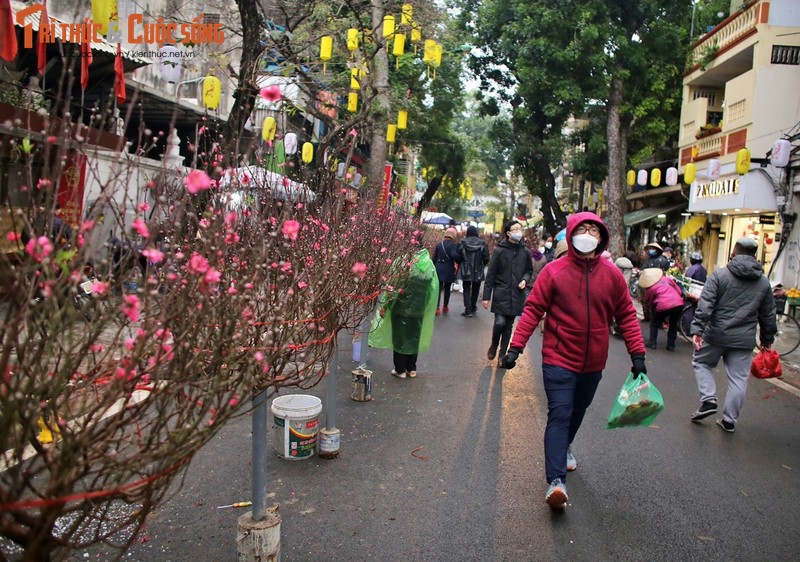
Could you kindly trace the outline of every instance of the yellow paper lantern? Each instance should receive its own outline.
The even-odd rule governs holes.
[[[751,155],[750,150],[746,148],[742,148],[737,152],[736,165],[736,172],[741,175],[744,175],[748,173],[750,169]]]
[[[436,43],[434,49],[434,55],[432,65],[434,68],[438,68],[441,64],[442,57],[443,51],[443,45]]]
[[[358,98],[358,94],[354,92],[349,92],[348,97],[347,110],[352,113],[355,113],[357,110]]]
[[[109,30],[109,23],[118,21],[118,15],[117,0],[92,0],[91,4],[92,10],[92,19],[94,23],[100,26],[99,33],[104,36],[106,36]]]
[[[634,170],[630,170],[627,172],[626,179],[626,183],[630,186],[631,186],[635,185],[636,181],[636,171]]]
[[[389,124],[387,128],[387,135],[386,135],[388,144],[389,143],[394,143],[396,138],[396,134],[397,128],[396,124]]]
[[[302,151],[301,156],[303,162],[308,163],[312,162],[314,154],[314,149],[313,144],[309,142],[305,142],[302,147]]]
[[[209,109],[217,109],[220,103],[221,97],[221,82],[218,78],[209,75],[204,78],[202,92],[202,97],[204,106]]]
[[[429,39],[424,42],[423,58],[423,62],[428,65],[432,64],[435,57],[436,40]]]
[[[684,173],[684,180],[683,180],[685,184],[691,184],[694,182],[696,175],[696,165],[693,163],[688,163],[685,168]]]
[[[414,22],[411,26],[411,37],[410,39],[412,43],[419,43],[422,39],[422,33],[420,24]]]
[[[598,188],[597,190],[597,194],[598,202],[601,203],[604,201],[604,189],[602,188]]]
[[[395,20],[394,16],[390,15],[385,15],[383,21],[383,38],[389,38],[393,36],[395,32]]]
[[[392,54],[396,57],[400,57],[404,54],[406,35],[398,33],[394,37],[393,50]]]
[[[397,120],[397,130],[405,130],[407,127],[407,122],[408,114],[406,110],[399,110]]]
[[[359,76],[360,74],[358,68],[351,69],[351,73],[350,88],[354,90],[360,89]]]
[[[401,25],[411,25],[413,16],[413,6],[410,4],[403,4],[401,10]]]
[[[650,182],[652,187],[658,187],[661,182],[661,169],[656,168],[651,171],[650,178]]]
[[[274,140],[276,134],[277,128],[277,123],[275,118],[271,116],[268,116],[264,118],[262,129],[262,139],[268,142]]]
[[[321,38],[320,53],[320,60],[325,61],[330,60],[332,56],[333,44],[333,36],[324,36]]]
[[[359,42],[359,33],[358,29],[350,28],[347,32],[347,48],[351,53],[355,52],[358,48]]]

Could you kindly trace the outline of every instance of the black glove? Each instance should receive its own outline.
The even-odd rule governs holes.
[[[631,371],[634,378],[638,378],[642,374],[646,374],[647,372],[645,361],[645,355],[631,355],[632,364]]]
[[[511,369],[516,366],[516,361],[522,352],[522,350],[518,348],[511,347],[508,351],[500,360],[500,367],[507,369]]]

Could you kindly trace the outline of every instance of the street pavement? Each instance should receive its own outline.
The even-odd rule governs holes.
[[[545,483],[542,441],[547,411],[540,375],[540,337],[537,331],[514,370],[499,370],[485,358],[493,316],[481,308],[475,318],[461,317],[460,294],[454,293],[450,314],[437,318],[432,351],[419,357],[419,378],[402,380],[390,376],[391,352],[370,349],[369,368],[375,372],[372,402],[351,401],[351,336],[344,333],[340,339],[338,390],[338,425],[342,433],[339,459],[284,460],[269,456],[270,503],[280,504],[283,561],[377,561],[718,560],[797,560],[800,553],[800,393],[791,374],[779,385],[751,378],[746,403],[735,434],[724,433],[711,418],[700,424],[689,423],[689,415],[699,406],[688,343],[679,339],[676,353],[665,351],[666,336],[662,331],[658,350],[648,350],[648,374],[663,394],[667,406],[651,428],[604,429],[610,407],[631,365],[622,340],[612,337],[610,359],[593,404],[573,445],[579,468],[568,476],[569,505],[564,513],[553,512],[544,504]],[[229,424],[192,460],[183,485],[165,505],[151,513],[145,534],[125,558],[140,561],[236,561],[236,519],[243,511],[216,507],[250,499],[251,420],[248,415]],[[326,398],[324,383],[308,392]],[[724,396],[724,372],[719,368],[717,381]]]

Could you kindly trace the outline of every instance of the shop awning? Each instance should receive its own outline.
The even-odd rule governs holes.
[[[687,207],[687,202],[678,202],[659,206],[650,207],[631,212],[626,214],[623,219],[625,226],[632,226],[649,220],[660,214],[664,214]]]
[[[692,236],[704,226],[707,221],[707,217],[703,215],[691,217],[681,228],[678,233],[678,239],[685,240]]]

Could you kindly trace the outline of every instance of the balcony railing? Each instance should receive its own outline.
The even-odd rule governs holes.
[[[769,0],[759,0],[752,3],[741,11],[736,12],[724,20],[708,33],[696,42],[690,54],[690,60],[689,67],[706,64],[718,54],[742,38],[755,30],[762,9],[768,9]]]
[[[702,159],[704,158],[722,154],[723,147],[722,143],[725,136],[722,132],[717,133],[697,140],[694,145],[697,147],[698,151],[696,159]]]

